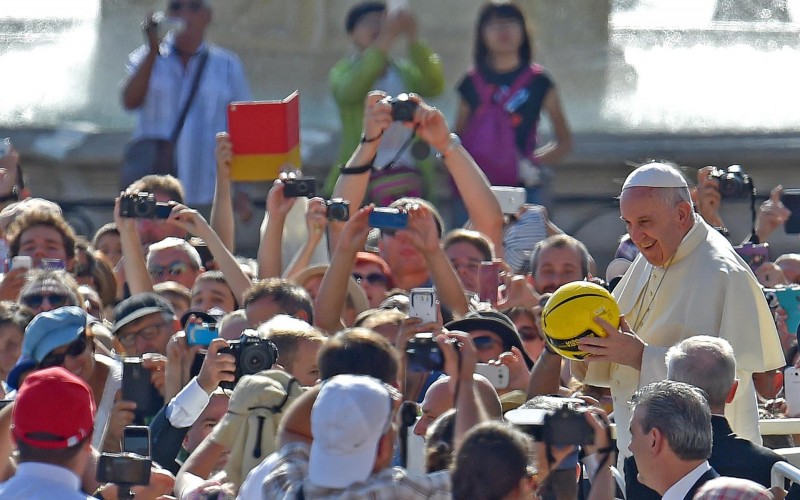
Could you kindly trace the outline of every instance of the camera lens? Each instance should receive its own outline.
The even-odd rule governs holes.
[[[267,346],[259,343],[244,348],[240,357],[240,366],[243,375],[250,374],[254,374],[264,370],[270,369],[274,363],[273,357]]]

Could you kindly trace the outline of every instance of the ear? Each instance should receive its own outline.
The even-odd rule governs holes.
[[[652,455],[656,455],[660,454],[663,450],[666,443],[666,438],[662,432],[658,428],[654,427],[647,434],[647,439],[649,439],[649,448]]]
[[[679,219],[679,223],[683,226],[690,227],[693,221],[694,212],[692,206],[689,202],[681,201],[677,207]]]
[[[730,404],[733,400],[735,395],[738,388],[739,381],[738,379],[734,379],[734,380],[728,395],[726,399],[726,403]]]
[[[378,443],[378,448],[374,465],[373,472],[377,472],[391,465],[394,452],[394,434],[391,429],[382,435]]]

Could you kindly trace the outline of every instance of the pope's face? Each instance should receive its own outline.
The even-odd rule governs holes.
[[[655,266],[666,266],[675,254],[680,243],[692,225],[693,215],[691,206],[688,202],[682,201],[674,205],[667,202],[659,188],[639,187],[634,187],[623,190],[620,200],[620,209],[621,217],[633,242],[649,263]]]

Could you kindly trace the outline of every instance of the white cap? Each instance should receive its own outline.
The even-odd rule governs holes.
[[[623,184],[622,191],[628,188],[637,187],[672,188],[688,188],[687,182],[679,171],[673,167],[662,163],[653,162],[639,167],[629,174]]]
[[[393,395],[389,387],[373,377],[358,375],[338,375],[324,382],[313,406],[311,417],[313,441],[310,454],[308,474],[309,479],[314,485],[329,488],[345,488],[355,483],[365,481],[371,474],[375,463],[379,441],[388,430],[391,420]]]

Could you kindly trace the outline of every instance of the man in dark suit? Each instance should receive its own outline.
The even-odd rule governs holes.
[[[781,456],[769,449],[737,436],[732,430],[724,414],[725,405],[732,400],[738,385],[735,375],[736,363],[732,347],[722,338],[707,336],[695,336],[684,340],[670,348],[666,356],[668,379],[690,384],[703,390],[707,395],[711,412],[712,440],[713,445],[709,463],[720,475],[748,479],[769,488],[771,467],[777,462],[784,460]],[[647,500],[660,497],[657,493],[635,481],[636,464],[626,462],[626,497]],[[800,498],[800,488],[794,487],[787,498],[796,500]]]
[[[708,463],[712,445],[711,414],[704,392],[686,383],[665,380],[652,383],[638,390],[631,400],[633,415],[630,423],[631,441],[629,448],[639,468],[638,480],[658,493],[666,500],[691,500],[695,492],[707,481],[720,475]]]

